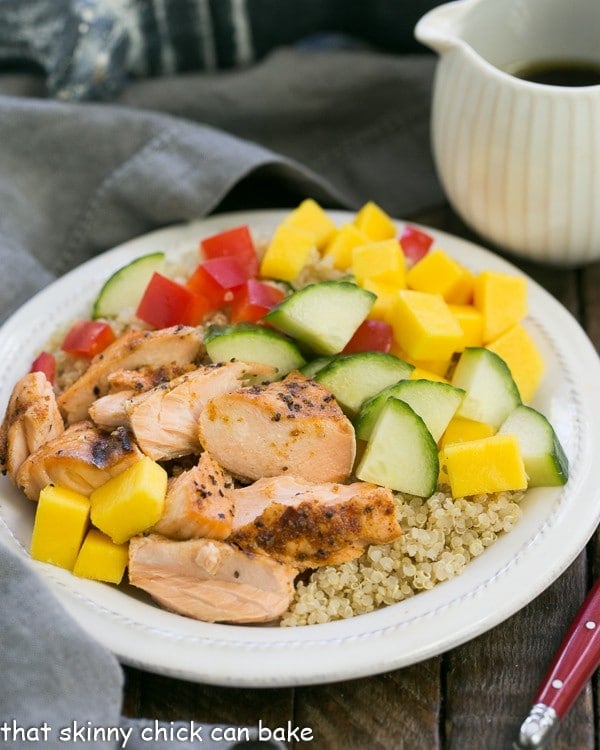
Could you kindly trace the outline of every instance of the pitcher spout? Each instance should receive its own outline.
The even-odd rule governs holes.
[[[438,53],[442,54],[459,45],[462,41],[461,33],[462,19],[473,4],[473,0],[456,0],[434,8],[419,20],[415,28],[414,33],[417,40]]]

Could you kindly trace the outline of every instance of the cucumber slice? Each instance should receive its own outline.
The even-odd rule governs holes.
[[[521,404],[520,394],[507,365],[496,353],[481,347],[465,348],[458,361],[451,381],[453,385],[467,392],[457,412],[459,416],[486,423],[498,428],[515,408]]]
[[[359,439],[368,440],[382,408],[389,398],[394,397],[406,402],[423,420],[437,444],[451,419],[458,409],[464,396],[464,391],[450,384],[439,381],[432,381],[424,379],[416,380],[404,380],[385,389],[368,400],[363,404],[355,425],[356,434]]]
[[[568,459],[551,424],[545,416],[531,407],[524,405],[520,405],[512,412],[501,426],[498,432],[514,434],[518,440],[528,480],[528,487],[545,486],[562,486],[567,482],[569,472]]]
[[[422,497],[430,497],[436,490],[439,472],[439,461],[436,443],[421,417],[406,403],[391,396],[385,403],[376,422],[356,472],[357,479],[368,481],[401,492]]]
[[[343,349],[359,326],[367,316],[377,296],[352,283],[343,281],[325,281],[309,285],[295,292],[283,300],[264,317],[267,322],[292,337],[317,354],[328,356],[338,353]]]
[[[318,357],[311,360],[304,366],[301,369],[302,374],[309,378],[313,378],[317,373],[332,361],[333,357]]]
[[[114,318],[123,310],[129,308],[136,308],[148,283],[154,272],[160,272],[164,269],[165,254],[160,252],[140,256],[112,274],[102,287],[93,305],[92,315],[93,319],[104,318]]]
[[[281,334],[271,329],[248,323],[241,323],[224,326],[212,325],[205,332],[204,341],[208,355],[213,362],[225,362],[234,359],[245,362],[251,362],[265,364],[274,367],[276,371],[271,378],[261,377],[261,380],[275,380],[283,377],[293,370],[299,369],[304,365],[305,361],[296,345]]]
[[[351,417],[356,416],[364,401],[387,387],[409,376],[414,367],[403,360],[391,354],[380,352],[360,352],[353,354],[343,355],[333,358],[331,362],[316,373],[312,378],[332,393],[343,410]]]

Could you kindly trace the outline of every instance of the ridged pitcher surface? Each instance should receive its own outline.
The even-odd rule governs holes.
[[[433,156],[444,191],[457,213],[488,242],[521,256],[549,263],[574,266],[600,259],[600,84],[580,88],[535,84],[512,75],[496,63],[500,47],[487,59],[457,34],[464,29],[466,38],[482,39],[481,18],[477,17],[477,29],[469,28],[469,12],[483,13],[490,0],[465,0],[432,10],[417,27],[417,36],[440,53],[434,84],[431,131]],[[564,12],[573,12],[586,0],[577,0],[573,6],[560,0]],[[516,0],[507,0],[507,13],[524,5]],[[600,41],[600,2],[593,0],[597,10],[597,27]],[[552,0],[545,0],[545,8],[557,10],[560,6]],[[458,14],[460,22],[452,26],[452,13]],[[517,47],[512,36],[505,45]],[[596,43],[598,59],[600,66],[600,43]]]

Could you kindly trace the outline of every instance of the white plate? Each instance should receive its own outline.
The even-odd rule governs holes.
[[[471,562],[461,576],[398,604],[348,620],[297,628],[252,627],[202,623],[163,611],[133,590],[82,580],[57,567],[35,564],[74,619],[126,663],[179,678],[222,685],[265,687],[328,682],[384,672],[427,659],[485,632],[517,611],[553,582],[581,551],[600,520],[600,488],[595,460],[600,436],[600,360],[585,334],[566,310],[536,283],[529,279],[530,315],[525,323],[545,358],[548,373],[534,403],[553,423],[570,461],[572,474],[565,488],[531,490],[523,504],[524,514],[516,528]],[[76,316],[88,314],[89,305],[104,280],[121,265],[146,252],[164,250],[175,256],[185,248],[195,248],[201,237],[248,222],[257,236],[268,236],[285,211],[264,211],[223,215],[159,231],[127,243],[84,264],[48,287],[17,311],[0,330],[0,408],[3,412],[13,385],[28,368],[33,357],[54,331]],[[0,535],[27,557],[34,507],[4,477],[0,481]],[[516,268],[482,248],[433,229],[437,244],[474,271],[490,269],[520,274]],[[342,224],[351,215],[333,211],[332,217]]]

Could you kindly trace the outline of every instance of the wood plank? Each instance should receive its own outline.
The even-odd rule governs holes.
[[[183,720],[210,723],[220,723],[230,726],[246,725],[253,726],[257,725],[260,719],[265,726],[274,727],[286,726],[287,721],[293,721],[293,688],[263,689],[251,689],[233,688],[194,683],[143,672],[139,694],[139,702],[136,710],[139,717],[149,717],[167,721]]]
[[[123,715],[132,718],[136,718],[142,715],[140,711],[141,705],[141,692],[142,686],[146,673],[140,670],[125,666],[123,667],[124,679],[123,698],[122,711]]]
[[[445,702],[446,750],[462,750],[466,748],[485,748],[489,750],[506,750],[517,737],[520,724],[527,714],[540,681],[547,670],[555,652],[585,594],[587,574],[586,554],[582,554],[555,584],[522,610],[491,631],[448,654],[447,663]],[[592,750],[594,738],[592,694],[589,685],[566,718],[552,750]]]
[[[435,658],[414,666],[370,678],[296,689],[295,724],[312,727],[314,738],[313,743],[298,743],[294,748],[315,747],[331,750],[417,750],[437,750],[441,747],[439,734],[440,676],[440,658]]]
[[[600,295],[597,293],[600,288],[600,263],[596,263],[580,271],[581,280],[580,284],[581,290],[581,316],[587,333],[598,351],[600,351]]]

